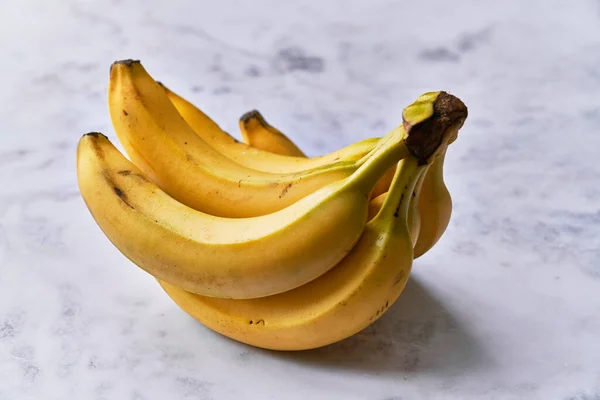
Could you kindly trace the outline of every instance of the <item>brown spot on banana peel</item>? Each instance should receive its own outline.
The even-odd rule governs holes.
[[[125,109],[122,110],[122,111],[125,116],[128,116],[129,115]]]
[[[102,150],[98,144],[97,141],[102,138],[108,140],[106,136],[101,133],[97,132],[92,132],[82,135],[85,137],[89,137],[92,143],[92,146],[96,155],[99,159],[104,160],[104,154]]]
[[[112,187],[113,191],[122,202],[132,209],[136,209],[128,202],[126,194],[122,191],[107,172],[103,170],[103,176],[108,185]],[[108,140],[108,138],[102,134],[95,132],[94,132],[83,135],[92,137],[92,145],[95,152],[98,158],[104,160],[104,154],[102,150],[98,144],[97,140],[101,138]],[[131,172],[126,170],[121,172]],[[122,174],[126,176],[126,174]]]
[[[404,197],[404,192],[401,196],[398,204],[393,215],[394,215],[395,218],[398,218],[399,216],[399,212],[400,206]]]
[[[431,158],[443,142],[448,142],[455,138],[445,136],[452,134],[461,127],[468,115],[468,111],[465,105],[461,100],[454,96],[442,91],[433,102],[433,114],[426,119],[413,125],[403,117],[403,124],[408,136],[404,140],[407,147],[413,156],[419,159],[419,164],[424,165],[429,163]],[[449,129],[454,127],[457,129]]]
[[[280,199],[284,197],[292,186],[293,186],[293,182],[290,182],[290,183],[286,185],[279,196]]]
[[[94,138],[102,138],[109,139],[106,136],[99,132],[90,132],[83,135],[84,136],[88,136]]]
[[[148,179],[143,175],[139,173],[135,173],[130,170],[121,170],[123,171],[118,171],[117,174],[127,177],[139,179],[143,181],[148,182]]]

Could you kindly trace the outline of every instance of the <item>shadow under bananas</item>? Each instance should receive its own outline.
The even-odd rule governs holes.
[[[433,296],[427,288],[413,274],[401,296],[382,318],[363,331],[347,339],[325,347],[301,352],[274,352],[259,350],[265,356],[327,368],[352,369],[362,372],[374,372],[427,373],[451,376],[475,369],[481,369],[485,356],[483,349],[441,302]]]

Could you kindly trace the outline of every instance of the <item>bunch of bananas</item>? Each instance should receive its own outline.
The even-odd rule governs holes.
[[[132,262],[155,277],[174,302],[206,326],[230,338],[259,347],[282,350],[299,350],[323,346],[349,337],[377,320],[400,295],[409,276],[413,259],[428,251],[442,235],[450,219],[451,199],[443,180],[444,153],[467,118],[467,107],[457,98],[444,92],[425,93],[403,111],[402,124],[383,137],[364,140],[324,156],[309,158],[281,132],[269,125],[256,110],[245,114],[239,121],[244,144],[235,140],[200,110],[152,78],[138,61],[126,60],[112,64],[108,94],[110,115],[118,137],[130,158],[131,162],[101,133],[88,133],[81,138],[77,151],[77,174],[80,191],[93,217],[110,241]]]

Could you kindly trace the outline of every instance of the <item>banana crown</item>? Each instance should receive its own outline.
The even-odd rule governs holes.
[[[429,164],[445,146],[455,140],[458,132],[468,115],[467,107],[460,99],[443,91],[439,92],[429,92],[422,95],[412,104],[403,110],[403,127],[408,132],[405,142],[410,152],[423,164]]]

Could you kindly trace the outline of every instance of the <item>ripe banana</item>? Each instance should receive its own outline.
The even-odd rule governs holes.
[[[296,289],[273,296],[248,300],[233,300],[205,297],[190,293],[178,287],[159,281],[164,290],[178,306],[209,328],[235,340],[255,346],[275,350],[303,350],[324,346],[346,338],[362,330],[382,316],[400,295],[408,279],[412,265],[412,245],[407,223],[409,203],[414,186],[425,166],[420,166],[417,159],[411,156],[401,161],[385,202],[379,214],[368,223],[359,241],[347,257],[326,274]]]
[[[378,142],[377,138],[364,140],[327,155],[311,158],[306,158],[303,153],[299,157],[297,151],[288,155],[280,155],[241,143],[223,130],[205,114],[191,103],[161,84],[166,92],[169,98],[179,113],[191,128],[209,145],[228,158],[243,166],[257,170],[272,173],[292,173],[305,171],[326,166],[339,161],[354,161],[360,159],[373,149],[374,145]],[[243,136],[246,132],[258,132],[262,128],[269,129],[269,125],[256,113],[250,112],[244,115],[240,121]],[[276,136],[278,131],[272,130],[269,134]],[[284,140],[284,136],[278,136],[278,142]],[[259,123],[261,128],[256,127]]]
[[[351,175],[364,161],[348,161],[336,163],[300,173],[290,174],[274,174],[253,170],[236,163],[212,148],[189,127],[168,98],[163,88],[154,81],[139,62],[129,60],[113,63],[109,88],[109,108],[113,124],[120,141],[132,160],[147,176],[172,197],[190,207],[216,216],[233,217],[250,217],[264,215],[283,209],[318,189]]]
[[[389,135],[385,144],[352,175],[323,187],[284,209],[264,216],[249,218],[223,218],[206,214],[181,204],[162,191],[116,149],[105,136],[98,134],[84,135],[80,141],[77,153],[77,169],[80,191],[95,220],[114,245],[127,257],[140,267],[154,276],[191,292],[227,298],[252,298],[266,296],[289,290],[309,282],[326,272],[343,258],[352,248],[359,238],[367,221],[369,195],[378,179],[394,164],[408,155],[410,150],[404,144],[411,134],[401,125]]]
[[[299,147],[280,131],[267,123],[263,116],[256,109],[246,113],[240,118],[239,125],[243,141],[250,146],[254,148],[264,150],[271,153],[287,156],[306,157],[306,156]]]

